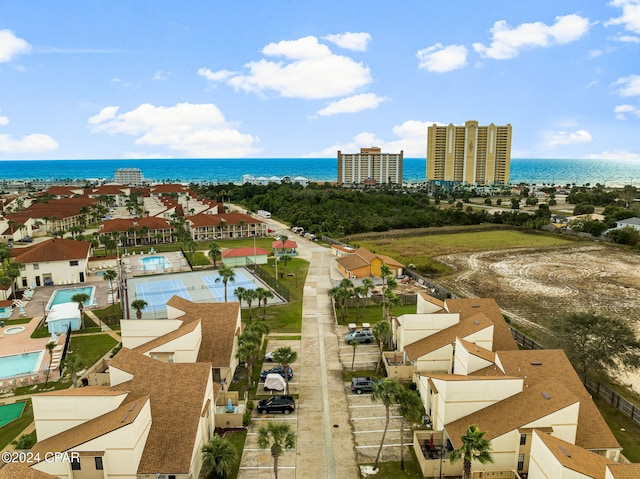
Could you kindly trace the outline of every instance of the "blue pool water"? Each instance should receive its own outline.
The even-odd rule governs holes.
[[[5,306],[7,307],[0,307],[0,319],[7,319],[11,316],[12,312],[12,308],[9,306]]]
[[[171,268],[173,264],[164,256],[149,256],[140,259],[141,263],[141,269],[144,271],[159,271]]]
[[[56,289],[52,295],[47,306],[47,310],[51,309],[51,307],[55,305],[64,303],[73,302],[71,298],[77,294],[87,294],[89,297],[89,299],[83,303],[86,307],[93,303],[95,288],[94,286],[88,286],[86,287],[68,288],[60,289]]]
[[[33,373],[39,371],[39,367],[43,356],[44,356],[44,351],[36,351],[34,352],[24,353],[0,357],[0,379],[9,378],[15,376]]]

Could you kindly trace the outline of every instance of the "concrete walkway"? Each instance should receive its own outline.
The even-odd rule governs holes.
[[[298,255],[310,263],[303,294],[301,341],[299,351],[299,370],[295,373],[299,381],[299,397],[295,421],[297,428],[297,441],[295,465],[280,471],[280,476],[301,479],[335,479],[359,477],[352,431],[339,354],[339,340],[332,315],[330,302],[327,292],[331,287],[331,266],[333,261],[330,249],[318,245],[294,234],[284,225],[267,219],[270,228],[280,234],[284,234],[298,243]],[[253,468],[255,457],[247,454],[245,449],[239,475],[240,479],[273,477],[272,469],[267,469],[272,458],[264,457],[268,462],[258,469]],[[281,457],[281,464],[288,463],[288,453]]]

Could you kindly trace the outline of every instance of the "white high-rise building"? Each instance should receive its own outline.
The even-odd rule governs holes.
[[[126,185],[130,185],[139,186],[143,184],[143,174],[141,169],[135,168],[120,168],[115,171],[115,182],[119,184]]]
[[[382,153],[380,148],[373,147],[371,148],[361,148],[360,153],[350,154],[343,154],[339,150],[337,154],[338,164],[338,174],[337,185],[362,184],[402,184],[403,166],[403,150],[398,153]]]

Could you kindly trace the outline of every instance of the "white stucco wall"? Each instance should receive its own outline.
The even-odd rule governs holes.
[[[179,320],[145,320],[131,319],[131,320],[121,320],[121,334],[123,347],[131,349],[146,343],[156,338],[173,331],[179,328],[183,322]]]

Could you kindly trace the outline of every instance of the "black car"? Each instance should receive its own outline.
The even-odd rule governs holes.
[[[364,392],[372,392],[375,381],[370,377],[353,377],[351,383],[351,391],[355,393],[360,395]]]
[[[274,396],[270,398],[262,400],[258,403],[257,410],[260,414],[274,413],[279,412],[287,415],[295,410],[295,402],[292,396],[285,395],[283,396]]]
[[[283,366],[277,366],[268,370],[262,371],[260,376],[262,381],[264,381],[268,374],[280,374],[284,378],[289,381],[293,378],[293,372],[290,366],[287,366],[287,376],[286,378]]]

